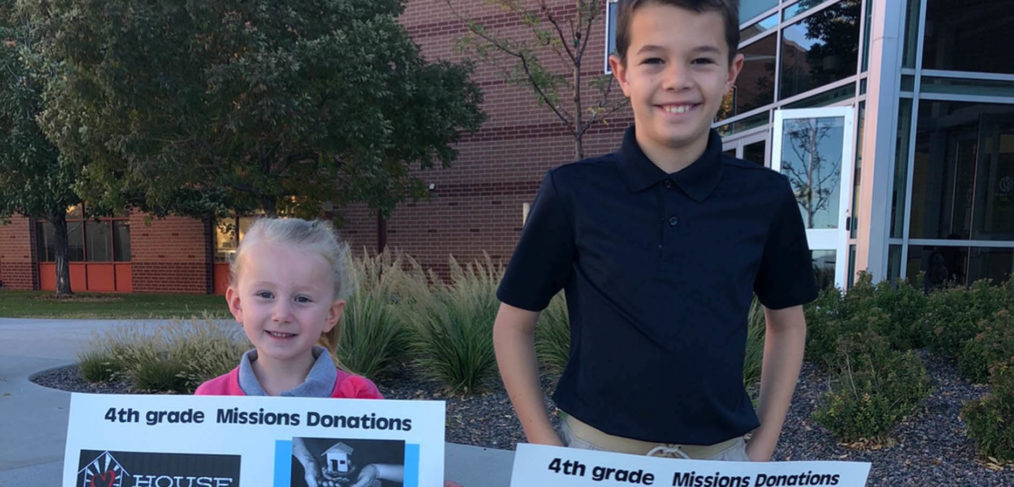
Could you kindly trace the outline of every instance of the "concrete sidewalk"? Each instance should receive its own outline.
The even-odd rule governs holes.
[[[118,326],[155,326],[164,321],[69,320],[0,318],[0,487],[50,487],[60,485],[61,481],[70,393],[43,387],[30,382],[30,377],[40,372],[74,363],[78,354],[98,331]],[[445,470],[447,477],[467,487],[506,487],[509,483],[514,452],[447,443]]]

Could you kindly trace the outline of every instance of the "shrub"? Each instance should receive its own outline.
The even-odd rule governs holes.
[[[391,305],[364,292],[360,292],[350,297],[347,302],[341,322],[341,334],[335,354],[339,363],[352,372],[375,379],[388,373],[405,354],[411,344],[406,328],[396,317]]]
[[[989,369],[1014,358],[1014,318],[1008,310],[1000,310],[990,318],[981,321],[979,327],[982,331],[971,339],[965,342],[958,360],[958,368],[963,378],[978,383],[985,383],[989,378]]]
[[[92,340],[93,348],[85,352],[81,357],[104,356],[111,368],[119,368],[115,378],[123,376],[129,379],[134,390],[145,392],[191,393],[201,382],[227,372],[236,366],[240,355],[250,346],[236,325],[222,323],[205,317],[184,322],[176,321],[154,328],[134,326],[116,328]]]
[[[899,350],[906,350],[924,347],[920,330],[921,322],[926,311],[927,297],[920,289],[913,286],[906,280],[899,280],[895,282],[883,281],[876,285],[873,305],[888,313],[889,319],[881,322],[874,330],[888,339],[892,347]]]
[[[80,376],[86,381],[90,383],[108,382],[116,380],[124,371],[123,365],[115,360],[109,352],[104,350],[89,350],[82,353],[78,356],[78,365]]]
[[[992,369],[991,378],[992,391],[981,399],[966,403],[961,413],[962,419],[966,422],[969,437],[975,442],[981,454],[1009,462],[1014,460],[1014,427],[1010,427],[1014,422],[1014,360],[1009,360],[1005,363],[999,364]]]
[[[877,335],[873,330],[882,329],[890,326],[890,316],[872,303],[872,299],[864,299],[865,306],[860,307],[857,300],[853,299],[846,314],[844,309],[838,315],[836,319],[828,320],[822,325],[824,329],[818,328],[811,329],[808,325],[809,334],[807,356],[810,361],[825,371],[834,369],[840,365],[843,339],[847,342],[855,336],[869,333]]]
[[[832,357],[836,349],[838,339],[841,334],[840,322],[842,315],[842,295],[839,290],[832,288],[826,288],[821,291],[816,300],[808,304],[804,307],[807,329],[805,356],[807,360],[822,367],[826,365],[827,357]]]
[[[537,355],[545,368],[550,372],[560,374],[569,360],[570,340],[570,331],[568,313],[564,292],[559,292],[550,302],[546,309],[540,314],[538,326],[536,328],[535,344]]]
[[[440,381],[453,393],[474,393],[484,388],[486,381],[496,374],[496,364],[492,341],[492,325],[500,303],[495,295],[495,288],[503,272],[502,267],[493,264],[487,255],[485,263],[476,262],[463,268],[452,258],[450,263],[452,283],[448,286],[440,285],[433,291],[432,295],[414,315],[413,319],[418,337],[416,344],[424,374]]]
[[[902,352],[891,349],[888,340],[871,331],[846,335],[839,340],[840,350],[837,356],[838,370],[832,378],[830,391],[824,395],[824,402],[813,414],[814,419],[823,425],[841,442],[848,443],[860,441],[883,441],[894,426],[913,412],[929,393],[930,389],[928,375],[920,359],[912,351]]]
[[[745,353],[743,377],[743,382],[745,387],[751,387],[759,381],[762,367],[766,324],[765,315],[762,306],[755,296],[751,303],[748,318],[748,330]]]
[[[981,331],[979,325],[982,320],[991,316],[997,311],[1010,304],[1005,303],[1006,292],[1004,288],[990,286],[988,279],[975,282],[967,291],[960,288],[941,290],[931,294],[928,301],[928,309],[923,322],[922,331],[925,342],[932,351],[952,360],[956,360],[965,342]]]

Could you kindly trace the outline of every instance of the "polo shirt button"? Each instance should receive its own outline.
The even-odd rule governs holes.
[[[668,220],[668,222],[670,226],[675,227],[678,223],[678,218],[675,216],[670,216]]]
[[[666,189],[671,189],[672,187],[672,181],[669,179],[665,179],[663,184]]]

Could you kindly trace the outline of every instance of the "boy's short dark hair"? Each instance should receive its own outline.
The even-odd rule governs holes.
[[[729,61],[731,62],[738,50],[739,38],[739,0],[618,0],[617,24],[615,34],[615,42],[617,53],[622,63],[626,64],[626,56],[630,41],[630,26],[633,12],[640,7],[650,4],[665,5],[681,8],[699,13],[710,12],[716,12],[722,17],[725,29],[725,39],[729,49]]]

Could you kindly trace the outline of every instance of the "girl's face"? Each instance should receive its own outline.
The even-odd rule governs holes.
[[[256,349],[261,367],[311,367],[314,360],[311,350],[322,334],[338,324],[345,302],[335,299],[333,281],[328,262],[318,254],[306,251],[298,246],[263,241],[243,250],[235,284],[227,289],[226,297],[230,310]]]

